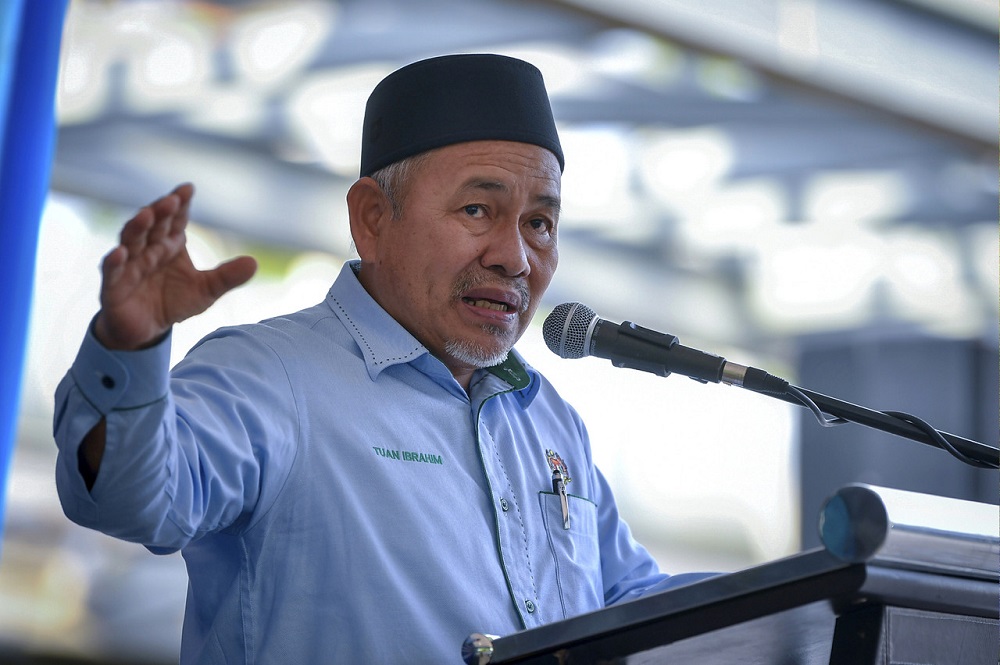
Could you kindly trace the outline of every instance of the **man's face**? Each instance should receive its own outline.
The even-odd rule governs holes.
[[[558,264],[557,231],[561,177],[558,161],[551,152],[535,145],[504,141],[477,141],[452,145],[434,151],[417,167],[407,188],[401,218],[390,219],[384,214],[376,237],[363,246],[361,280],[374,299],[446,365],[466,387],[474,369],[499,363],[525,331]]]

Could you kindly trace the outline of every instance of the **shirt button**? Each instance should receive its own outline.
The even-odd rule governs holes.
[[[106,375],[101,378],[101,382],[102,386],[109,390],[115,388],[115,380],[110,376]]]
[[[530,613],[534,613],[536,608],[535,609],[535,605],[532,600],[525,600],[525,607],[529,614]]]
[[[509,509],[509,505],[506,499],[501,497],[500,502],[500,506],[503,512],[507,512]]]

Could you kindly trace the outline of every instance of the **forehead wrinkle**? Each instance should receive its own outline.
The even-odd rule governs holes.
[[[498,181],[479,178],[473,178],[466,182],[462,187],[463,191],[473,190],[496,191],[504,193],[508,193],[511,189],[505,183]]]

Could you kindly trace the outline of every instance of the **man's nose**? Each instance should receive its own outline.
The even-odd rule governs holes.
[[[525,277],[530,273],[531,267],[529,262],[526,244],[521,232],[520,224],[516,221],[504,220],[496,225],[488,240],[488,244],[483,253],[482,260],[484,267],[502,272],[505,276],[514,277]]]

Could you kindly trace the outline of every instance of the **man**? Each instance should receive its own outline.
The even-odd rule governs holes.
[[[256,263],[244,256],[204,273],[193,268],[183,243],[193,187],[186,184],[142,210],[122,228],[121,243],[104,260],[100,310],[56,396],[57,482],[65,511],[76,522],[147,546],[153,553],[182,551],[190,577],[181,659],[183,663],[459,662],[461,642],[473,631],[509,634],[663,588],[677,580],[663,575],[619,518],[609,488],[592,463],[587,433],[578,416],[512,347],[527,327],[556,268],[562,154],[540,72],[527,63],[495,55],[434,57],[390,74],[373,92],[366,110],[360,178],[347,193],[350,226],[360,259],[346,264],[324,301],[312,308],[254,325],[221,329],[203,341],[168,375],[170,328],[252,277]]]

